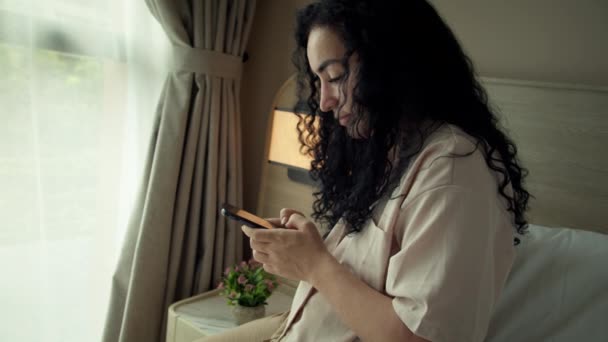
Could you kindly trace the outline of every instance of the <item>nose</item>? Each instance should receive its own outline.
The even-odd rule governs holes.
[[[339,101],[335,87],[325,82],[321,82],[320,103],[320,107],[321,111],[327,112],[335,109]]]

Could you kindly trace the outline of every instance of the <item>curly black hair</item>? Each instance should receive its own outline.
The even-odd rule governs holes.
[[[332,227],[342,218],[348,223],[348,233],[359,232],[372,214],[372,205],[395,186],[401,173],[407,166],[411,158],[420,151],[425,138],[441,124],[448,123],[459,127],[477,141],[475,150],[468,154],[454,157],[465,157],[481,147],[488,167],[502,175],[497,191],[506,199],[517,231],[523,234],[527,226],[525,215],[530,195],[522,185],[527,172],[517,160],[517,147],[499,127],[497,118],[488,104],[487,94],[476,78],[472,62],[465,54],[453,33],[430,4],[423,0],[321,0],[298,11],[295,37],[297,46],[293,54],[293,61],[298,70],[298,94],[300,103],[306,103],[309,114],[299,114],[300,120],[298,127],[303,152],[313,156],[310,174],[313,179],[319,181],[320,189],[314,193],[313,218]],[[352,74],[356,82],[353,92],[353,114],[359,120],[365,117],[373,134],[363,139],[352,139],[343,127],[338,125],[331,112],[322,112],[319,107],[319,80],[310,68],[306,52],[309,33],[316,27],[330,28],[341,37],[347,51],[342,64],[346,71],[345,79],[349,78],[348,60],[355,52],[360,62],[358,71]],[[392,165],[388,152],[397,145],[399,152],[398,165]],[[319,126],[315,128],[315,117]],[[509,183],[513,191],[508,190]]]

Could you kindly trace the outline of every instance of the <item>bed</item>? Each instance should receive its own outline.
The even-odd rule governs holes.
[[[517,144],[521,161],[530,172],[526,185],[534,197],[530,202],[529,220],[530,228],[517,247],[517,256],[505,290],[497,306],[486,341],[571,341],[578,338],[587,341],[608,341],[608,221],[608,88],[498,79],[482,78],[492,105],[499,114],[501,123]],[[294,183],[287,178],[285,167],[264,162],[258,211],[262,216],[274,216],[282,207],[311,208],[313,190],[306,185]],[[275,101],[275,107],[288,107],[293,100],[293,78],[282,87]]]
[[[587,341],[608,341],[608,210],[608,161],[605,149],[608,145],[608,89],[493,79],[483,79],[490,98],[501,115],[501,121],[517,143],[524,165],[529,169],[528,188],[535,197],[531,201],[529,234],[523,236],[521,245],[517,246],[517,256],[506,286],[493,318],[487,341],[569,341],[580,339]]]

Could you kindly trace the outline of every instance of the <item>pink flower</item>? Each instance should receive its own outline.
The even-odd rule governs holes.
[[[254,288],[254,285],[250,284],[247,284],[245,287],[245,291],[247,292],[251,292]]]
[[[224,275],[227,276],[230,272],[231,271],[230,267],[227,267],[224,272]]]
[[[222,282],[220,282],[217,288],[218,289],[224,289],[225,287],[224,283]]]
[[[271,280],[267,279],[266,278],[265,283],[268,288],[268,289],[272,291],[273,290],[275,286],[273,282]]]
[[[237,282],[242,285],[247,283],[247,278],[243,275],[241,274],[238,278]]]
[[[248,266],[247,262],[243,261],[240,263],[240,267],[241,269],[246,271],[247,269],[248,271]]]
[[[236,291],[233,290],[228,297],[230,299],[234,299],[238,296],[237,295]]]

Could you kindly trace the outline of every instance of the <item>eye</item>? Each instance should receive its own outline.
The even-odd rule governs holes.
[[[331,83],[339,82],[339,81],[343,80],[345,74],[341,74],[343,75],[340,75],[336,77],[329,79],[328,82]]]

